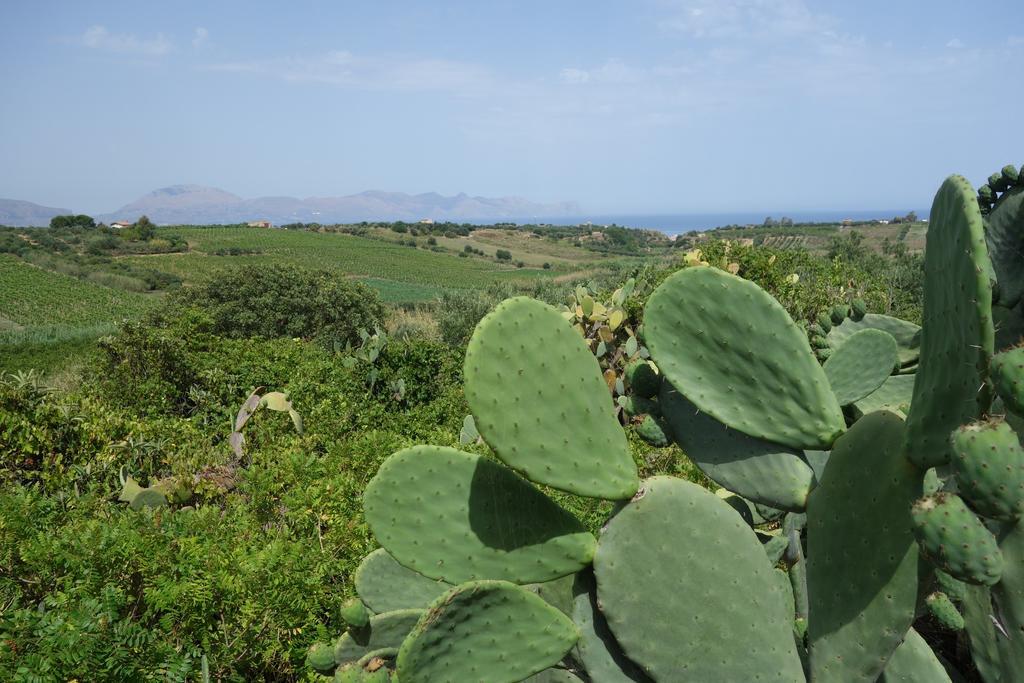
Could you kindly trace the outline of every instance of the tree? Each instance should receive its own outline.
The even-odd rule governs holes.
[[[142,215],[132,226],[135,238],[141,241],[147,241],[153,239],[155,236],[155,226],[146,215]]]
[[[850,263],[854,262],[864,257],[868,253],[868,249],[863,243],[864,235],[857,231],[851,231],[843,236],[833,237],[830,244],[828,255],[830,259],[838,259]]]
[[[174,312],[198,307],[211,317],[213,333],[226,337],[241,338],[254,337],[277,338],[281,337],[314,339],[330,350],[335,344],[360,344],[359,329],[372,329],[383,324],[384,307],[377,292],[363,284],[320,270],[313,270],[281,265],[250,265],[223,270],[202,283],[175,292],[169,297],[168,314],[173,317]]]
[[[60,229],[75,228],[92,229],[96,227],[96,223],[92,217],[84,214],[77,215],[62,215],[53,217],[50,222],[50,229]]]
[[[904,220],[907,222],[918,222],[918,217],[915,211],[910,211],[906,216]]]
[[[512,255],[510,251],[502,249],[498,249],[495,255],[498,260],[505,261],[511,261]]]

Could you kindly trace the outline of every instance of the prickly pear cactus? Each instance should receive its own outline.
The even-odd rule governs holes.
[[[926,264],[924,327],[868,313],[856,299],[811,327],[832,351],[833,374],[819,364],[804,332],[759,286],[714,268],[697,265],[670,276],[648,300],[644,317],[656,385],[635,377],[633,395],[620,403],[587,343],[563,313],[521,297],[505,303],[481,323],[467,353],[467,395],[480,438],[501,460],[436,446],[405,448],[387,459],[363,496],[367,522],[383,548],[368,558],[355,577],[362,604],[384,611],[340,638],[333,653],[339,676],[358,675],[377,654],[387,677],[396,664],[401,680],[592,681],[704,680],[949,681],[941,661],[911,624],[929,611],[955,630],[961,605],[964,630],[985,683],[1024,679],[1024,527],[1020,521],[1019,440],[1007,422],[988,417],[989,368],[993,347],[992,279],[981,210],[962,178],[946,180],[933,206]],[[727,488],[718,496],[680,479],[657,476],[640,482],[614,411],[636,402],[664,425],[663,432],[714,481]],[[542,485],[616,502],[612,517],[596,535],[546,495]],[[985,220],[1012,201],[1019,175],[993,184]],[[579,296],[580,314],[596,323],[606,312]],[[999,392],[1010,395],[1016,380],[1008,380]]]

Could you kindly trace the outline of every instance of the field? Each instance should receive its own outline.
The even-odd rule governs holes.
[[[923,252],[928,223],[922,222],[897,224],[883,224],[871,223],[846,226],[834,225],[799,225],[791,227],[775,227],[721,228],[704,233],[696,238],[695,243],[707,238],[736,239],[752,239],[757,244],[776,249],[802,248],[820,255],[827,252],[833,239],[842,237],[854,231],[864,237],[864,245],[873,252],[881,253],[885,240],[895,243],[903,242],[911,253]]]
[[[396,303],[407,303],[432,299],[443,289],[477,288],[505,279],[526,279],[544,276],[544,270],[500,265],[492,259],[462,258],[384,241],[342,234],[271,230],[255,228],[218,227],[214,228],[176,228],[167,231],[185,238],[190,247],[187,253],[124,257],[127,262],[147,266],[178,275],[187,284],[229,265],[242,263],[300,265],[311,268],[321,268],[363,280],[380,291],[385,300]],[[256,250],[260,253],[218,257],[214,252],[232,248]]]

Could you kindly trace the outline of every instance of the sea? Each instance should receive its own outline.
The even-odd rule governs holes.
[[[540,223],[556,225],[570,225],[591,224],[597,226],[617,225],[622,227],[657,230],[671,236],[692,231],[703,231],[726,226],[762,225],[768,216],[777,220],[785,216],[791,218],[796,223],[837,223],[849,219],[855,222],[886,220],[909,213],[909,209],[897,210],[831,210],[776,213],[767,212],[688,214],[666,214],[632,215],[628,214],[539,217],[517,220],[518,224],[531,223]],[[919,220],[927,220],[929,211],[915,209]]]

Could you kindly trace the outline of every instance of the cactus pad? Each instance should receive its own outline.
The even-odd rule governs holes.
[[[989,518],[1007,520],[1019,518],[1024,512],[1024,454],[1017,433],[1003,420],[990,420],[964,426],[953,432],[951,439],[953,452],[952,465],[960,494],[976,512]]]
[[[579,634],[570,619],[529,591],[505,581],[472,581],[455,587],[432,603],[401,647],[397,660],[397,673],[402,683],[463,683],[467,681],[487,681],[495,683],[514,683],[557,664],[576,642]]]
[[[942,627],[948,630],[958,631],[963,629],[964,625],[964,620],[962,616],[948,596],[940,590],[927,596],[925,600],[925,604],[929,612]]]
[[[920,357],[911,409],[907,419],[906,455],[920,467],[927,468],[947,463],[950,455],[949,435],[956,427],[980,416],[988,407],[989,396],[984,384],[984,377],[994,344],[994,332],[991,313],[992,293],[990,278],[991,268],[988,257],[981,214],[971,185],[961,176],[951,176],[942,185],[936,196],[930,213],[929,238],[925,259],[923,320]]]
[[[866,397],[854,403],[853,407],[856,417],[880,410],[888,410],[906,415],[909,408],[913,393],[915,375],[909,375],[892,375],[887,378],[880,387]]]
[[[384,462],[364,493],[364,510],[367,521],[377,540],[399,563],[428,577],[455,584],[478,578],[498,578],[521,583],[543,582],[573,573],[590,563],[596,541],[573,516],[512,471],[486,458],[444,447],[418,446],[395,453]]]
[[[1007,409],[1019,415],[1024,415],[1024,347],[1017,347],[994,355],[989,366],[990,376],[997,394],[1003,401]]]
[[[639,359],[627,365],[625,371],[627,380],[634,393],[643,398],[652,398],[657,396],[661,382],[661,377],[649,361]]]
[[[636,428],[636,432],[639,437],[647,443],[655,447],[664,447],[668,445],[669,441],[662,424],[660,420],[649,414],[648,414]]]
[[[713,481],[747,499],[779,509],[803,511],[814,478],[813,471],[797,450],[751,437],[729,428],[702,412],[666,382],[663,386],[659,402],[673,438],[687,456]]]
[[[316,643],[311,645],[307,653],[306,661],[306,665],[315,671],[322,674],[328,675],[333,673],[337,665],[334,658],[334,647],[327,643]]]
[[[532,299],[520,296],[502,302],[479,323],[468,345],[464,364],[465,394],[480,434],[501,460],[533,481],[585,496],[613,499],[631,498],[639,480],[624,434],[616,418],[611,397],[597,361],[580,336],[554,307]]]
[[[370,652],[387,648],[398,648],[425,612],[413,609],[389,612],[372,616],[367,627],[346,633],[340,637],[334,648],[334,660],[339,665],[356,662]]]
[[[763,549],[752,530],[721,499],[695,484],[671,477],[654,477],[643,482],[637,496],[611,519],[601,537],[594,563],[599,603],[611,629],[626,655],[656,680],[735,681],[795,681],[804,679],[792,632],[792,613]],[[681,525],[685,523],[685,542],[679,542]]]
[[[592,572],[586,571],[577,574],[574,589],[575,596],[572,618],[580,633],[576,655],[592,680],[608,683],[643,683],[650,680],[639,667],[625,656],[610,630],[606,620],[597,605],[596,587]]]
[[[903,420],[889,412],[875,412],[856,422],[835,444],[821,482],[808,498],[807,535],[809,606],[809,635],[812,679],[823,681],[875,681],[913,622],[918,588],[918,552],[911,530],[910,505],[921,492],[922,474],[901,456],[904,428]]]
[[[1024,525],[1019,521],[1013,524],[1003,524],[999,534],[1000,547],[1005,559],[1005,568],[999,583],[991,588],[992,604],[995,608],[995,614],[1002,629],[1009,637],[996,636],[1003,672],[1002,681],[1024,681],[1024,599]]]
[[[369,624],[370,614],[363,602],[357,598],[352,598],[343,605],[340,612],[342,618],[350,628],[355,629],[365,628]]]
[[[700,409],[726,425],[754,437],[796,448],[826,448],[845,428],[845,422],[824,375],[799,327],[795,325],[783,307],[755,284],[711,267],[693,267],[675,273],[653,292],[645,309],[645,336],[653,356],[666,379]]]
[[[429,578],[401,565],[385,550],[381,548],[367,555],[356,570],[354,580],[356,590],[363,602],[375,612],[380,613],[402,609],[424,608],[440,595],[451,588],[451,584]]]
[[[956,494],[941,492],[918,500],[913,506],[914,529],[922,554],[939,568],[954,577],[968,583],[991,586],[999,581],[1004,565],[1003,558],[994,536]]]
[[[878,679],[878,683],[951,683],[951,680],[942,663],[925,640],[913,628],[907,632],[905,639],[895,652],[881,677]]]
[[[839,347],[852,335],[864,329],[877,329],[888,333],[896,340],[900,364],[905,365],[916,361],[919,355],[920,337],[921,328],[914,323],[890,316],[879,314],[866,314],[859,320],[847,319],[840,325],[834,327],[828,334],[828,340],[833,347]]]
[[[886,332],[875,329],[863,329],[845,339],[823,364],[823,368],[838,402],[844,406],[863,399],[879,388],[892,373],[898,363],[897,346],[894,338]]]
[[[987,215],[985,222],[985,236],[994,271],[998,282],[998,304],[1011,309],[1018,304],[1024,296],[1024,191],[1017,191],[1000,198],[997,207]]]

